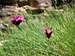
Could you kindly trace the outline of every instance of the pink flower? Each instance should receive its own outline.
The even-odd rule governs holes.
[[[14,24],[17,26],[24,21],[24,16],[13,16],[11,21],[13,25]]]
[[[45,35],[46,33],[47,38],[50,38],[53,32],[52,28],[46,27],[44,30]]]

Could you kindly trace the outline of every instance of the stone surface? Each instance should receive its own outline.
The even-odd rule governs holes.
[[[9,16],[17,14],[19,14],[19,13],[24,11],[25,13],[25,10],[28,10],[37,11],[35,12],[40,11],[40,9],[43,10],[46,8],[51,6],[51,0],[0,0],[0,17]],[[26,7],[26,5],[27,5],[27,6]]]
[[[30,1],[30,6],[37,8],[45,8],[51,6],[51,0],[32,0],[34,1]]]
[[[0,24],[0,30],[7,30],[5,29],[9,26],[5,24],[4,24]]]
[[[39,8],[43,7],[47,7],[51,5],[51,0],[0,0],[0,4],[5,5],[13,5],[17,4],[21,7],[27,5],[29,5],[33,7],[39,7],[37,8],[41,7]]]
[[[0,10],[0,17],[10,16],[13,15],[20,14],[20,12],[24,12],[26,10],[21,7],[13,6],[6,6],[1,9]]]

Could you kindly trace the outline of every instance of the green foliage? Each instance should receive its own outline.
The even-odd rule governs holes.
[[[70,8],[64,11],[45,11],[46,15],[42,14],[38,15],[34,15],[34,16],[30,14],[25,14],[26,18],[27,21],[23,23],[23,24],[18,27],[20,27],[20,31],[17,27],[13,26],[12,29],[12,33],[10,30],[9,33],[5,32],[0,32],[0,44],[1,42],[1,41],[5,41],[6,42],[1,43],[3,44],[2,46],[0,45],[0,56],[75,56],[75,52],[74,54],[75,50],[74,51],[75,47],[75,33],[74,35],[75,29],[75,11],[74,9],[70,9]],[[53,28],[53,34],[51,38],[49,39],[46,37],[42,30],[46,25]],[[6,41],[4,40],[8,40]]]

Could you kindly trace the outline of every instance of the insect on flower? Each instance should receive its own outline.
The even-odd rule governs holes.
[[[16,26],[20,25],[20,22],[21,24],[24,20],[24,16],[13,16],[11,20],[12,24],[16,25]]]
[[[47,38],[50,38],[53,32],[52,28],[46,27],[44,30],[45,35],[46,33]]]

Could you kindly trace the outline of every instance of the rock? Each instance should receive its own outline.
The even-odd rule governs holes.
[[[24,5],[29,5],[29,1],[27,0],[19,0],[17,3],[19,7],[26,6]]]
[[[6,30],[8,26],[7,24],[0,24],[0,30]]]
[[[18,7],[26,6],[24,5],[29,5],[33,7],[41,7],[39,8],[44,7],[46,7],[51,5],[51,0],[0,0],[0,4],[3,5],[9,5],[9,6],[17,4],[20,6]]]
[[[44,12],[44,9],[41,9],[33,7],[27,5],[23,7],[28,13],[35,13],[33,14],[38,13],[38,14]]]
[[[20,0],[17,2],[20,8],[21,7],[27,5],[28,5],[35,8],[44,8],[52,6],[51,5],[51,0]]]
[[[25,11],[26,10],[21,7],[20,8],[16,6],[6,6],[1,9],[0,10],[0,17],[10,16],[13,15],[20,14],[20,13]],[[14,8],[14,9],[13,10],[13,8]]]
[[[13,8],[2,8],[0,11],[0,16],[2,16],[3,17],[12,15],[16,13],[14,9],[16,8],[12,9]]]
[[[29,7],[28,5],[23,7],[27,10],[25,11],[28,11],[34,13],[40,13],[44,12],[45,8],[51,7],[51,0],[29,0]]]
[[[43,9],[42,8],[50,7],[51,5],[51,0],[34,0],[30,1],[30,6],[37,8]]]
[[[20,12],[25,12],[25,8],[26,10],[32,10],[32,12],[35,11],[41,13],[41,11],[44,12],[44,9],[51,6],[51,0],[0,0],[0,17],[10,16],[13,15],[20,14]],[[26,9],[27,8],[23,6],[28,5],[29,6],[28,9]]]

